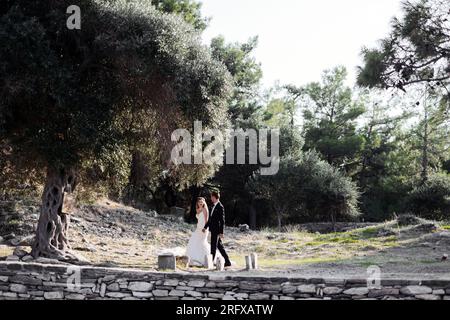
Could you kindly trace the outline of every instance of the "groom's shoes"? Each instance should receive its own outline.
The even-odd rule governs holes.
[[[231,262],[226,262],[228,263],[225,263],[224,267],[227,268],[227,267],[231,267],[232,266]]]

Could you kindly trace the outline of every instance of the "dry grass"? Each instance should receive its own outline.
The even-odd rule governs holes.
[[[431,231],[422,230],[416,226],[399,226],[395,221],[338,233],[322,234],[306,232],[295,226],[290,228],[289,232],[282,233],[267,229],[259,231],[241,232],[235,228],[226,228],[224,242],[232,260],[237,263],[236,269],[245,267],[244,256],[253,252],[258,254],[260,267],[264,271],[284,272],[299,271],[316,271],[322,268],[328,270],[339,268],[343,270],[366,267],[374,264],[395,269],[409,266],[415,270],[430,269],[439,271],[448,268],[439,261],[440,255],[450,251],[450,241],[433,240],[427,239],[433,235]],[[184,248],[195,227],[170,217],[155,217],[150,214],[109,201],[105,201],[92,206],[86,206],[76,214],[76,220],[73,224],[70,235],[73,250],[89,259],[94,265],[129,267],[156,270],[158,251],[169,248]],[[12,253],[12,248],[0,245],[0,256],[6,256]],[[439,230],[450,229],[444,223]]]

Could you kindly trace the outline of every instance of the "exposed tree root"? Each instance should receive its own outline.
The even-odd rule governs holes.
[[[63,169],[57,170],[49,168],[47,172],[47,176],[42,198],[41,211],[36,232],[36,236],[32,249],[33,258],[42,257],[59,260],[67,262],[75,262],[80,261],[79,257],[69,251],[70,247],[68,240],[68,232],[70,221],[70,216],[69,212],[63,212],[64,197],[75,190],[76,182],[75,170],[71,169]]]

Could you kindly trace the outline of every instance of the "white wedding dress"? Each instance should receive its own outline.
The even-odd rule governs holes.
[[[210,246],[207,240],[208,232],[202,232],[202,230],[206,224],[205,217],[203,210],[196,214],[197,221],[197,225],[195,230],[192,234],[187,247],[186,254],[190,260],[189,264],[192,266],[205,267],[206,261],[206,256],[210,254]]]

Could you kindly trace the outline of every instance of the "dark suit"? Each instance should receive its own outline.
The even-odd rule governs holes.
[[[225,217],[225,211],[223,206],[219,201],[214,208],[214,205],[210,211],[210,215],[208,221],[205,225],[204,229],[208,229],[211,233],[211,253],[214,261],[216,253],[217,248],[225,260],[225,266],[230,266],[231,264],[228,256],[225,250],[219,235],[224,233]]]

